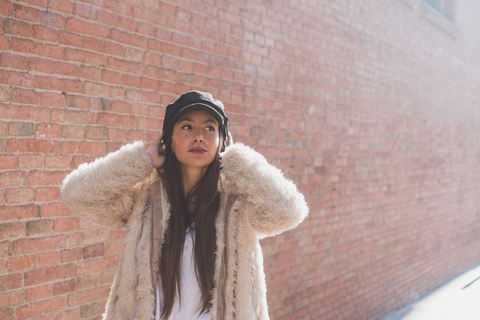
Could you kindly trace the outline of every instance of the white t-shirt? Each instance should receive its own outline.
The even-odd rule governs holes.
[[[179,305],[178,292],[169,320],[211,320],[211,317],[209,313],[204,313],[199,316],[199,308],[201,305],[201,293],[195,272],[194,256],[193,247],[195,236],[195,230],[188,228],[187,230],[180,269],[181,267],[181,289],[182,301],[181,306]],[[156,296],[157,294],[156,305],[156,320],[160,320],[161,310],[161,303],[163,299],[161,287],[161,281],[157,281]]]

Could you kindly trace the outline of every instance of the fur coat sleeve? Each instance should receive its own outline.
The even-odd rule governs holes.
[[[244,198],[250,208],[245,211],[250,225],[257,233],[259,237],[272,236],[297,226],[308,215],[308,208],[303,195],[297,189],[294,183],[284,177],[281,171],[267,162],[264,156],[256,152],[251,148],[240,143],[235,143],[222,154],[222,173],[225,178],[225,182],[230,192]]]
[[[149,177],[153,169],[150,158],[145,149],[143,142],[135,142],[124,146],[119,150],[88,164],[83,164],[67,176],[63,182],[61,193],[63,200],[71,210],[92,221],[107,227],[116,228],[123,228],[129,219],[135,199],[136,191],[135,185]]]

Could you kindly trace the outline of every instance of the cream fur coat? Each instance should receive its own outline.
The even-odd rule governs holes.
[[[134,142],[90,164],[83,164],[65,178],[62,189],[62,198],[74,212],[96,223],[113,228],[127,228],[123,249],[104,315],[104,320],[153,320],[155,311],[155,286],[161,244],[169,219],[169,204],[163,187],[142,142]],[[221,189],[221,205],[216,221],[215,287],[210,312],[213,320],[252,319],[268,320],[265,277],[263,269],[263,259],[259,239],[281,233],[298,225],[309,212],[303,196],[292,182],[286,179],[278,169],[268,164],[264,157],[247,146],[238,143],[231,146],[222,154]]]

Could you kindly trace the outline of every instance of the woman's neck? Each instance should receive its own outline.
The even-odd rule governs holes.
[[[207,167],[189,167],[183,166],[182,170],[183,176],[183,184],[185,195],[186,196],[187,196],[193,187],[198,183],[205,173]]]
[[[206,170],[201,170],[204,168],[192,167],[188,169],[184,167],[182,171],[183,171],[183,185],[185,194],[185,198],[189,194],[193,187],[198,183],[205,173]],[[190,198],[187,204],[188,209],[190,212],[190,217],[192,223],[195,220],[194,215],[194,210],[196,199],[196,195],[195,197]]]

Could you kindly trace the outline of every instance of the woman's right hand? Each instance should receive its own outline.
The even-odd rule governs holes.
[[[161,140],[161,135],[150,147],[147,151],[151,159],[152,163],[153,166],[158,169],[162,167],[164,165],[165,159],[165,153],[163,150]]]

